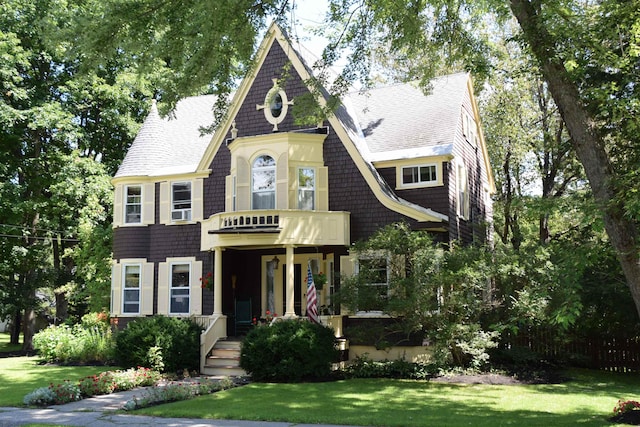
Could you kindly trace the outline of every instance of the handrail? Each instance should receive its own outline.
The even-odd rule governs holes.
[[[227,317],[223,315],[218,316],[209,316],[209,326],[200,334],[200,371],[203,372],[206,364],[207,356],[213,348],[218,340],[222,338],[226,338],[227,325],[226,321]]]

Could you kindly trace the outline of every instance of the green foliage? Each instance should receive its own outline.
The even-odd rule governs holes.
[[[241,353],[240,366],[250,374],[255,381],[268,382],[294,382],[315,379],[323,379],[329,377],[331,370],[331,364],[336,361],[338,353],[336,348],[334,331],[330,328],[312,322],[289,320],[282,320],[269,326],[265,325],[255,327],[247,335],[243,342]]]
[[[108,363],[112,362],[114,358],[115,342],[111,329],[104,319],[104,313],[100,314],[95,313],[83,317],[83,324],[71,326],[65,325],[52,325],[34,335],[34,348],[38,350],[40,357],[49,362],[55,362],[63,364]]]
[[[163,403],[179,401],[190,399],[196,396],[210,394],[219,391],[232,388],[236,385],[228,378],[217,380],[205,379],[201,381],[182,383],[172,383],[159,387],[152,387],[144,391],[140,398],[135,398],[125,403],[123,409],[128,411],[138,409]]]
[[[200,340],[201,327],[189,319],[181,319],[157,315],[152,317],[140,318],[128,323],[126,328],[118,333],[116,337],[117,359],[118,365],[125,367],[142,366],[159,369],[164,365],[164,372],[175,372],[186,370],[199,370]]]
[[[410,362],[403,359],[378,361],[374,361],[365,356],[358,357],[347,365],[342,371],[343,375],[347,378],[388,378],[424,380],[434,376],[437,371],[436,365]]]
[[[48,387],[41,387],[26,395],[23,400],[23,403],[28,406],[46,406],[54,404],[56,396],[52,388]]]

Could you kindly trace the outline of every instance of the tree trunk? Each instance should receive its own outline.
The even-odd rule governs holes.
[[[35,317],[36,319],[35,310],[32,308],[25,310],[24,322],[23,333],[23,344],[22,351],[29,352],[33,351],[33,337],[35,333]]]
[[[640,258],[638,250],[638,238],[636,224],[624,217],[624,207],[620,198],[616,197],[616,190],[613,184],[614,172],[604,146],[604,142],[598,133],[596,123],[583,105],[577,85],[571,81],[562,61],[555,49],[555,41],[530,0],[510,0],[510,6],[521,27],[524,37],[541,67],[542,73],[549,86],[549,90],[557,106],[571,136],[576,153],[585,170],[597,204],[602,214],[607,233],[619,259],[638,312],[640,317]]]
[[[22,318],[20,310],[16,310],[13,316],[11,325],[11,329],[10,344],[15,345],[19,345],[19,339],[21,330],[22,322]]]

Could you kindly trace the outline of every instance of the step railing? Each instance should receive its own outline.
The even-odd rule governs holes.
[[[213,348],[219,339],[227,337],[226,330],[227,332],[227,317],[223,315],[218,316],[209,316],[208,326],[201,334],[200,339],[200,372],[204,371],[208,354]]]

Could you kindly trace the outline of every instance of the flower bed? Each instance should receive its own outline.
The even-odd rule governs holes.
[[[67,403],[80,400],[83,398],[112,393],[113,392],[130,390],[137,387],[155,385],[161,378],[160,373],[144,367],[137,367],[139,368],[116,371],[107,371],[100,374],[83,378],[76,383],[65,381],[60,384],[52,384],[48,387],[39,388],[26,395],[23,400],[24,404],[30,406],[44,406]]]

